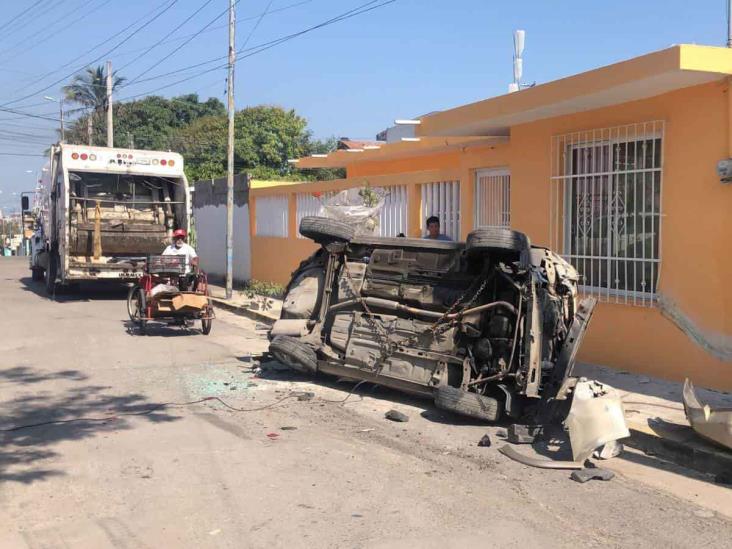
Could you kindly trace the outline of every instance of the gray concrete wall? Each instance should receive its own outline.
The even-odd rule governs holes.
[[[201,268],[214,279],[224,279],[226,271],[226,177],[214,180],[199,181],[194,184],[193,203],[193,213],[196,235],[196,249],[200,259]],[[233,275],[235,281],[242,281],[251,279],[251,252],[249,228],[248,179],[245,173],[235,176],[234,219]]]

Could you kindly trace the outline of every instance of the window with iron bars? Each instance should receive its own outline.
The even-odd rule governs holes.
[[[664,124],[661,120],[617,127],[586,131],[557,136],[552,139],[551,212],[551,245],[576,267],[581,277],[580,284],[584,293],[594,295],[605,301],[651,306],[656,298],[660,261],[661,198],[663,157],[662,151]]]

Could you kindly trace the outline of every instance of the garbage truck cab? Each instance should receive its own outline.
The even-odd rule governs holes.
[[[42,274],[48,291],[52,294],[57,284],[66,285],[88,280],[131,281],[141,276],[147,254],[160,254],[175,229],[190,230],[190,190],[183,169],[183,158],[178,153],[59,144],[51,147],[50,161],[43,170],[38,199],[39,239],[31,259],[31,268],[36,279]]]

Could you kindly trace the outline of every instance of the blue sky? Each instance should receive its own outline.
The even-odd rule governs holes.
[[[236,68],[236,108],[263,103],[293,108],[307,119],[315,136],[372,137],[395,119],[409,117],[504,93],[512,74],[512,31],[522,27],[527,33],[524,67],[524,81],[541,83],[680,43],[723,45],[726,39],[725,0],[646,0],[585,1],[400,0],[360,16],[315,31],[241,61]],[[174,0],[21,0],[6,6],[0,18],[0,105],[54,118],[58,107],[42,98],[46,95],[58,96],[63,83],[53,83],[101,57],[97,64],[109,58],[123,75],[131,78],[152,67],[143,78],[149,78],[227,54],[226,17],[219,19],[204,33],[169,58],[162,59],[182,42],[163,43],[138,60],[133,60],[205,4],[207,0],[178,0],[170,9],[109,55],[102,55],[154,15],[144,16]],[[287,8],[263,17],[249,39],[248,48],[305,29],[363,4],[368,0],[310,0],[289,8],[303,0],[239,0],[237,46],[241,48],[263,11]],[[55,122],[0,113],[0,153],[40,154],[54,139]],[[33,188],[36,174],[44,158],[0,155],[0,207],[7,211],[20,201],[12,193]],[[155,92],[167,96],[192,92],[224,99],[225,69],[220,69]],[[228,0],[212,0],[168,40],[194,33],[227,9]],[[220,64],[215,63],[187,72],[130,85],[118,94],[122,98],[143,94]],[[93,52],[81,55],[140,18],[139,24]],[[7,20],[40,1],[21,19],[4,27]],[[52,71],[57,71],[32,85],[32,81]]]

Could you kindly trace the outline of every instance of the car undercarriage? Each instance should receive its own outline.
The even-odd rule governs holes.
[[[551,250],[531,245],[525,234],[503,228],[481,228],[470,233],[465,242],[448,242],[425,239],[387,238],[354,235],[351,226],[329,218],[305,217],[300,226],[301,233],[322,245],[319,250],[300,264],[287,288],[281,316],[271,331],[270,353],[278,360],[299,371],[313,374],[319,372],[378,384],[433,399],[439,408],[485,421],[495,421],[504,416],[523,423],[545,424],[566,421],[578,381],[572,374],[576,356],[596,303],[595,298],[578,299],[578,271]]]

